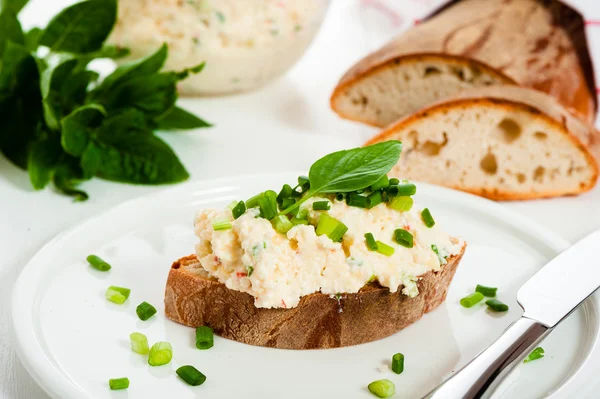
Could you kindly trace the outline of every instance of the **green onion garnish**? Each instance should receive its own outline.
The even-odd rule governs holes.
[[[415,184],[409,183],[400,183],[395,186],[396,188],[397,186],[397,191],[396,195],[401,196],[410,196],[416,194],[417,189]],[[391,185],[390,188],[392,187]]]
[[[308,225],[309,223],[307,219],[299,219],[295,217],[294,217],[289,221],[291,222],[293,226],[300,225]]]
[[[400,182],[400,180],[396,178],[390,178],[389,181],[389,185],[398,185]]]
[[[205,350],[213,347],[214,343],[214,336],[213,329],[207,326],[201,326],[196,328],[196,347],[201,350]]]
[[[381,379],[383,380],[378,380],[371,383],[368,386],[369,391],[376,396],[380,398],[388,398],[396,394],[395,387],[393,382],[387,379]]]
[[[382,192],[380,191],[375,191],[368,196],[369,204],[368,208],[370,209],[383,202]]]
[[[295,217],[299,219],[307,219],[308,215],[308,210],[306,209],[299,209]]]
[[[125,378],[109,379],[109,386],[111,390],[117,390],[126,389],[128,388],[130,383],[128,378],[124,377]]]
[[[286,215],[279,215],[274,217],[271,221],[276,231],[282,234],[286,234],[293,226],[293,225]]]
[[[336,200],[339,201],[344,201],[344,200],[346,196],[346,194],[344,193],[337,193],[336,196]]]
[[[348,205],[351,206],[362,208],[368,208],[369,206],[369,201],[368,197],[354,193],[349,193],[346,199]]]
[[[206,380],[206,376],[199,371],[194,367],[190,365],[186,365],[181,367],[176,370],[177,375],[189,385],[194,386],[198,386],[203,384]]]
[[[479,293],[480,292],[475,292],[466,297],[465,297],[460,300],[460,304],[464,307],[466,308],[470,308],[476,304],[482,301],[484,298],[483,294]]]
[[[279,204],[282,204],[283,200],[292,197],[293,191],[292,187],[288,184],[284,184],[276,199]]]
[[[484,296],[489,297],[495,297],[497,292],[497,288],[493,287],[489,287],[481,285],[478,284],[475,291],[478,292],[482,293]]]
[[[486,303],[491,310],[495,312],[503,312],[508,311],[509,307],[507,305],[500,301],[495,299],[490,299],[486,301]]]
[[[392,198],[389,204],[392,209],[403,212],[404,211],[409,211],[412,207],[414,202],[412,198],[408,196],[398,196]]]
[[[298,179],[298,185],[302,190],[303,193],[309,190],[310,188],[310,182],[308,177],[304,176],[299,176]]]
[[[276,199],[278,194],[271,190],[268,190],[263,193],[263,196],[258,199],[258,203],[261,210],[261,216],[268,220],[270,220],[277,215],[278,211],[277,201]]]
[[[377,251],[378,249],[378,245],[372,233],[366,233],[364,236],[366,240],[366,244],[369,250],[372,251]]]
[[[545,353],[544,349],[541,347],[537,347],[532,351],[524,361],[524,363],[527,363],[531,361],[539,359],[544,357]]]
[[[389,180],[387,176],[388,175],[384,175],[376,182],[370,187],[371,191],[375,192],[376,191],[389,186]]]
[[[246,200],[246,205],[247,209],[249,209],[254,208],[259,206],[259,198],[263,197],[264,195],[264,193],[260,193]]]
[[[136,353],[144,355],[149,353],[149,346],[147,338],[143,333],[135,332],[130,334],[130,342],[132,350]]]
[[[432,244],[431,247],[434,253],[436,254],[441,265],[445,265],[447,262],[445,257],[441,256],[437,246],[434,244]]]
[[[219,231],[228,230],[232,228],[231,222],[228,220],[215,220],[211,223],[214,231]]]
[[[286,209],[289,207],[290,207],[296,203],[296,200],[293,198],[285,198],[281,203],[281,210]]]
[[[156,342],[151,348],[149,352],[148,364],[152,366],[160,366],[168,364],[171,361],[173,353],[171,344],[167,342]]]
[[[142,302],[141,304],[137,306],[136,311],[136,313],[141,320],[144,321],[148,320],[151,317],[157,312],[156,308],[155,308],[150,304],[146,302]]]
[[[313,210],[321,210],[323,211],[330,210],[330,202],[328,201],[315,201],[317,202],[313,202]]]
[[[421,212],[421,216],[423,221],[426,226],[426,227],[430,228],[434,226],[435,224],[435,222],[428,208],[426,208]]]
[[[99,257],[95,255],[90,255],[86,258],[90,265],[96,269],[100,271],[107,271],[111,269],[111,265],[109,264]]]
[[[338,220],[326,213],[320,215],[318,223],[316,229],[316,233],[318,236],[326,234],[333,242],[337,242],[341,241],[343,236],[348,230],[347,226]]]
[[[404,370],[404,355],[401,353],[397,353],[393,355],[392,360],[392,371],[396,373],[397,374],[401,374]]]
[[[246,210],[246,206],[244,201],[239,201],[232,210],[232,214],[235,220],[236,219],[240,217],[240,216],[244,214]]]
[[[376,241],[377,247],[377,252],[378,252],[386,256],[392,256],[395,252],[394,248],[386,244],[385,244],[380,241]]]
[[[412,248],[414,245],[414,239],[412,234],[408,231],[404,229],[396,229],[394,233],[394,237],[396,242],[401,245],[407,248]]]
[[[236,206],[238,202],[234,200],[230,203],[229,204],[227,207],[228,209],[233,210],[235,206]]]
[[[119,304],[123,304],[130,294],[131,290],[127,288],[120,287],[114,286],[110,286],[107,290],[105,294],[106,299],[114,303]]]
[[[246,266],[247,273],[247,277],[249,277],[253,274],[254,268],[251,266]]]

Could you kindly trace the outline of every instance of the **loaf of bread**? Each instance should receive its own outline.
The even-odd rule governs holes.
[[[393,139],[403,141],[403,155],[391,174],[462,190],[496,200],[528,199],[577,194],[592,189],[598,177],[598,161],[600,157],[600,137],[597,131],[561,106],[553,97],[535,90],[506,85],[474,89],[462,93],[456,97],[439,102],[423,109],[389,126],[367,144]]]
[[[567,108],[574,108],[588,122],[593,122],[596,114],[596,100],[594,79],[581,15],[569,7],[555,0],[462,0],[452,4],[403,34],[379,50],[361,60],[344,75],[332,94],[331,106],[342,117],[381,127],[434,102],[457,94],[462,90],[498,84],[516,84],[545,92],[556,98]]]

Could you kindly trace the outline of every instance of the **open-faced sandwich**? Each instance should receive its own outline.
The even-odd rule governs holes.
[[[223,209],[206,209],[199,212],[195,222],[195,232],[199,239],[195,254],[180,259],[173,263],[168,279],[165,296],[166,315],[172,320],[193,327],[208,325],[220,336],[253,345],[294,349],[330,348],[353,345],[376,340],[391,335],[412,323],[442,303],[466,245],[462,240],[449,236],[435,223],[434,212],[413,206],[414,184],[386,175],[398,161],[402,146],[399,141],[389,141],[366,147],[332,153],[320,159],[311,167],[308,178],[300,177],[295,188],[285,184],[280,192],[265,191],[245,201],[238,201]]]

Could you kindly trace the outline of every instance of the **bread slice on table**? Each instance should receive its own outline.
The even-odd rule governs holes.
[[[371,144],[392,139],[403,141],[403,155],[391,172],[408,178],[453,188],[497,200],[529,199],[577,194],[590,190],[596,183],[598,176],[598,161],[600,157],[600,137],[597,131],[561,106],[554,98],[535,90],[511,86],[496,86],[472,90],[425,108],[389,126],[366,144]]]
[[[499,84],[516,84],[546,92],[559,100],[565,107],[575,109],[589,122],[593,122],[596,114],[596,100],[593,70],[588,51],[582,16],[568,6],[554,0],[464,0],[455,2],[355,64],[341,79],[331,96],[331,106],[342,117],[381,127],[436,101],[455,95],[463,90]]]
[[[435,309],[445,300],[448,289],[465,249],[465,243],[460,254],[450,257],[438,272],[431,271],[420,277],[417,283],[419,294],[414,298],[401,294],[401,289],[394,293],[376,283],[368,283],[356,294],[341,294],[339,299],[318,292],[303,297],[297,307],[288,309],[276,308],[255,308],[253,297],[247,293],[229,289],[223,284],[209,277],[195,255],[184,257],[173,263],[168,277],[165,296],[165,312],[167,317],[176,322],[193,327],[205,325],[212,327],[217,335],[251,345],[288,349],[322,349],[349,346],[374,341],[391,335],[420,319],[424,314]]]

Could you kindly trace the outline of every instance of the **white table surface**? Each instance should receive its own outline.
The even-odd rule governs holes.
[[[438,0],[398,0],[393,6],[397,10],[402,2],[401,16],[392,18],[373,6],[378,0],[333,0],[328,16],[316,40],[305,56],[286,76],[257,92],[227,97],[197,100],[182,100],[183,104],[215,124],[214,128],[196,132],[174,133],[163,136],[180,156],[195,180],[255,173],[305,170],[319,156],[337,149],[359,146],[375,130],[339,119],[329,108],[328,101],[331,90],[345,69],[364,54],[382,44],[387,37],[406,26]],[[0,399],[44,399],[48,397],[38,386],[22,366],[13,349],[11,337],[11,290],[20,270],[41,246],[68,226],[129,199],[162,189],[162,187],[139,187],[95,180],[84,185],[91,197],[86,203],[74,203],[49,189],[37,193],[31,189],[26,173],[14,167],[0,155]],[[600,186],[593,191],[578,197],[510,203],[504,205],[552,229],[572,243],[600,226]],[[56,11],[73,1],[67,0],[33,0],[22,15],[26,26],[44,22]],[[600,19],[600,3],[590,0],[573,1],[584,10],[589,19]],[[591,33],[592,53],[600,55],[600,31],[597,38]]]

